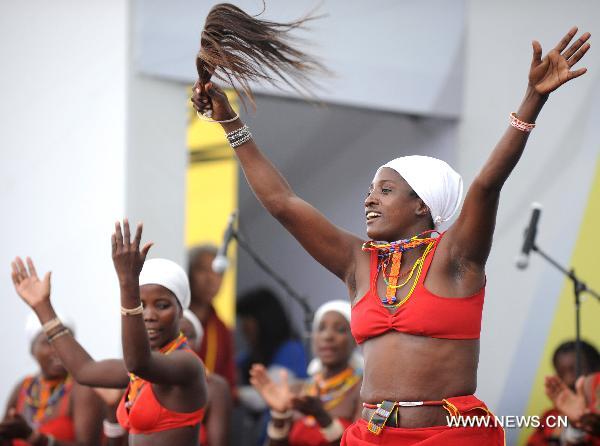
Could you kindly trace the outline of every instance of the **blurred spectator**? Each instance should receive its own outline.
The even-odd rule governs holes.
[[[213,305],[213,301],[220,289],[223,275],[213,271],[211,266],[217,252],[217,246],[206,244],[192,248],[189,252],[188,260],[189,264],[189,276],[191,291],[191,300],[190,309],[201,322],[204,332],[200,346],[197,352],[204,363],[207,370],[224,377],[234,393],[235,379],[235,366],[232,333],[217,314]]]
[[[569,389],[574,390],[577,377],[576,372],[576,346],[575,341],[567,341],[557,347],[553,355],[552,361],[555,372],[557,376]],[[564,436],[564,427],[549,427],[555,423],[548,423],[549,419],[555,420],[557,416],[565,415],[554,406],[544,412],[540,418],[540,425],[530,437],[527,443],[528,446],[536,446],[561,445],[561,436]],[[600,354],[593,345],[581,340],[581,356],[582,375],[588,375],[595,372],[600,371]]]

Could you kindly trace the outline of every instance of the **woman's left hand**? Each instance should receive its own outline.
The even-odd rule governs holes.
[[[112,248],[112,256],[114,265],[120,284],[128,284],[135,282],[136,286],[139,279],[139,275],[143,266],[147,254],[153,243],[148,241],[141,250],[140,247],[142,232],[142,223],[138,224],[135,235],[133,240],[131,240],[130,229],[128,219],[123,219],[123,231],[121,231],[121,222],[115,222],[115,233],[111,236]]]
[[[537,41],[533,41],[533,57],[529,75],[529,86],[541,95],[547,95],[558,88],[565,83],[584,74],[588,69],[582,68],[572,71],[571,69],[586,53],[590,49],[590,44],[585,42],[590,38],[591,34],[587,32],[567,48],[567,47],[577,33],[577,27],[573,27],[549,53],[542,58],[542,49],[541,44]]]
[[[0,437],[10,439],[25,439],[29,438],[33,431],[32,427],[29,424],[21,415],[17,413],[15,409],[11,408],[8,413],[8,416],[0,424]]]

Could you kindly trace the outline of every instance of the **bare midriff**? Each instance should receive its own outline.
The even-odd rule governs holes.
[[[391,331],[363,342],[363,353],[365,361],[364,375],[361,391],[361,401],[368,403],[375,404],[385,400],[392,401],[435,401],[450,397],[474,394],[477,383],[477,369],[479,353],[479,339],[457,340],[439,339]],[[399,427],[427,427],[447,424],[446,416],[447,412],[439,405],[429,407],[407,407],[399,409]]]

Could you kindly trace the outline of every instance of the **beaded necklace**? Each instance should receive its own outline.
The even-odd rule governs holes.
[[[385,298],[381,298],[382,304],[387,307],[397,307],[403,304],[412,294],[415,288],[421,273],[425,258],[434,246],[436,238],[432,237],[422,237],[426,234],[432,235],[438,231],[426,231],[407,239],[391,242],[368,241],[363,244],[362,249],[364,251],[378,252],[378,274],[382,272],[386,288],[386,294]],[[408,276],[402,283],[398,284],[398,279],[406,275],[407,273],[399,274],[401,263],[403,253],[407,251],[423,245],[428,245],[423,253],[414,263],[408,272]],[[397,289],[401,288],[408,284],[416,271],[416,276],[411,288],[405,297],[399,303],[396,294]],[[389,275],[386,271],[390,265],[390,270]]]
[[[325,379],[321,373],[316,374],[311,382],[306,385],[305,392],[308,396],[318,397],[321,401],[325,410],[330,411],[341,403],[347,394],[362,378],[362,373],[358,370],[348,366],[345,370],[327,379]],[[311,415],[305,418],[305,423],[313,426],[316,422]]]
[[[146,381],[140,378],[133,373],[129,373],[130,380],[130,384],[125,405],[128,409],[132,407]],[[159,353],[167,355],[176,350],[188,348],[187,339],[181,331],[179,336],[160,349]]]
[[[38,375],[32,379],[25,391],[25,399],[26,411],[31,414],[31,420],[34,425],[38,426],[46,420],[52,417],[63,396],[64,396],[72,381],[72,377],[68,376],[64,379],[47,380]]]

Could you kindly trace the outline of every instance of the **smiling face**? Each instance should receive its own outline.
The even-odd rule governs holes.
[[[330,368],[337,368],[347,366],[355,346],[355,342],[350,331],[350,325],[346,319],[340,313],[333,311],[329,311],[323,315],[319,324],[313,334],[313,350],[315,354],[321,361],[324,366]]]
[[[385,167],[378,171],[369,189],[365,202],[365,211],[368,237],[373,240],[388,241],[393,241],[406,238],[433,228],[430,212],[428,208],[403,178],[393,169]]]
[[[150,347],[154,350],[159,349],[174,339],[179,335],[180,327],[180,323],[182,316],[182,309],[173,293],[163,286],[154,284],[140,286],[140,296],[144,308],[143,315],[144,322],[147,330]]]
[[[36,360],[40,368],[43,378],[52,380],[64,378],[67,374],[66,370],[63,366],[56,352],[52,346],[48,341],[46,336],[41,331],[33,341],[31,345],[31,353]]]

